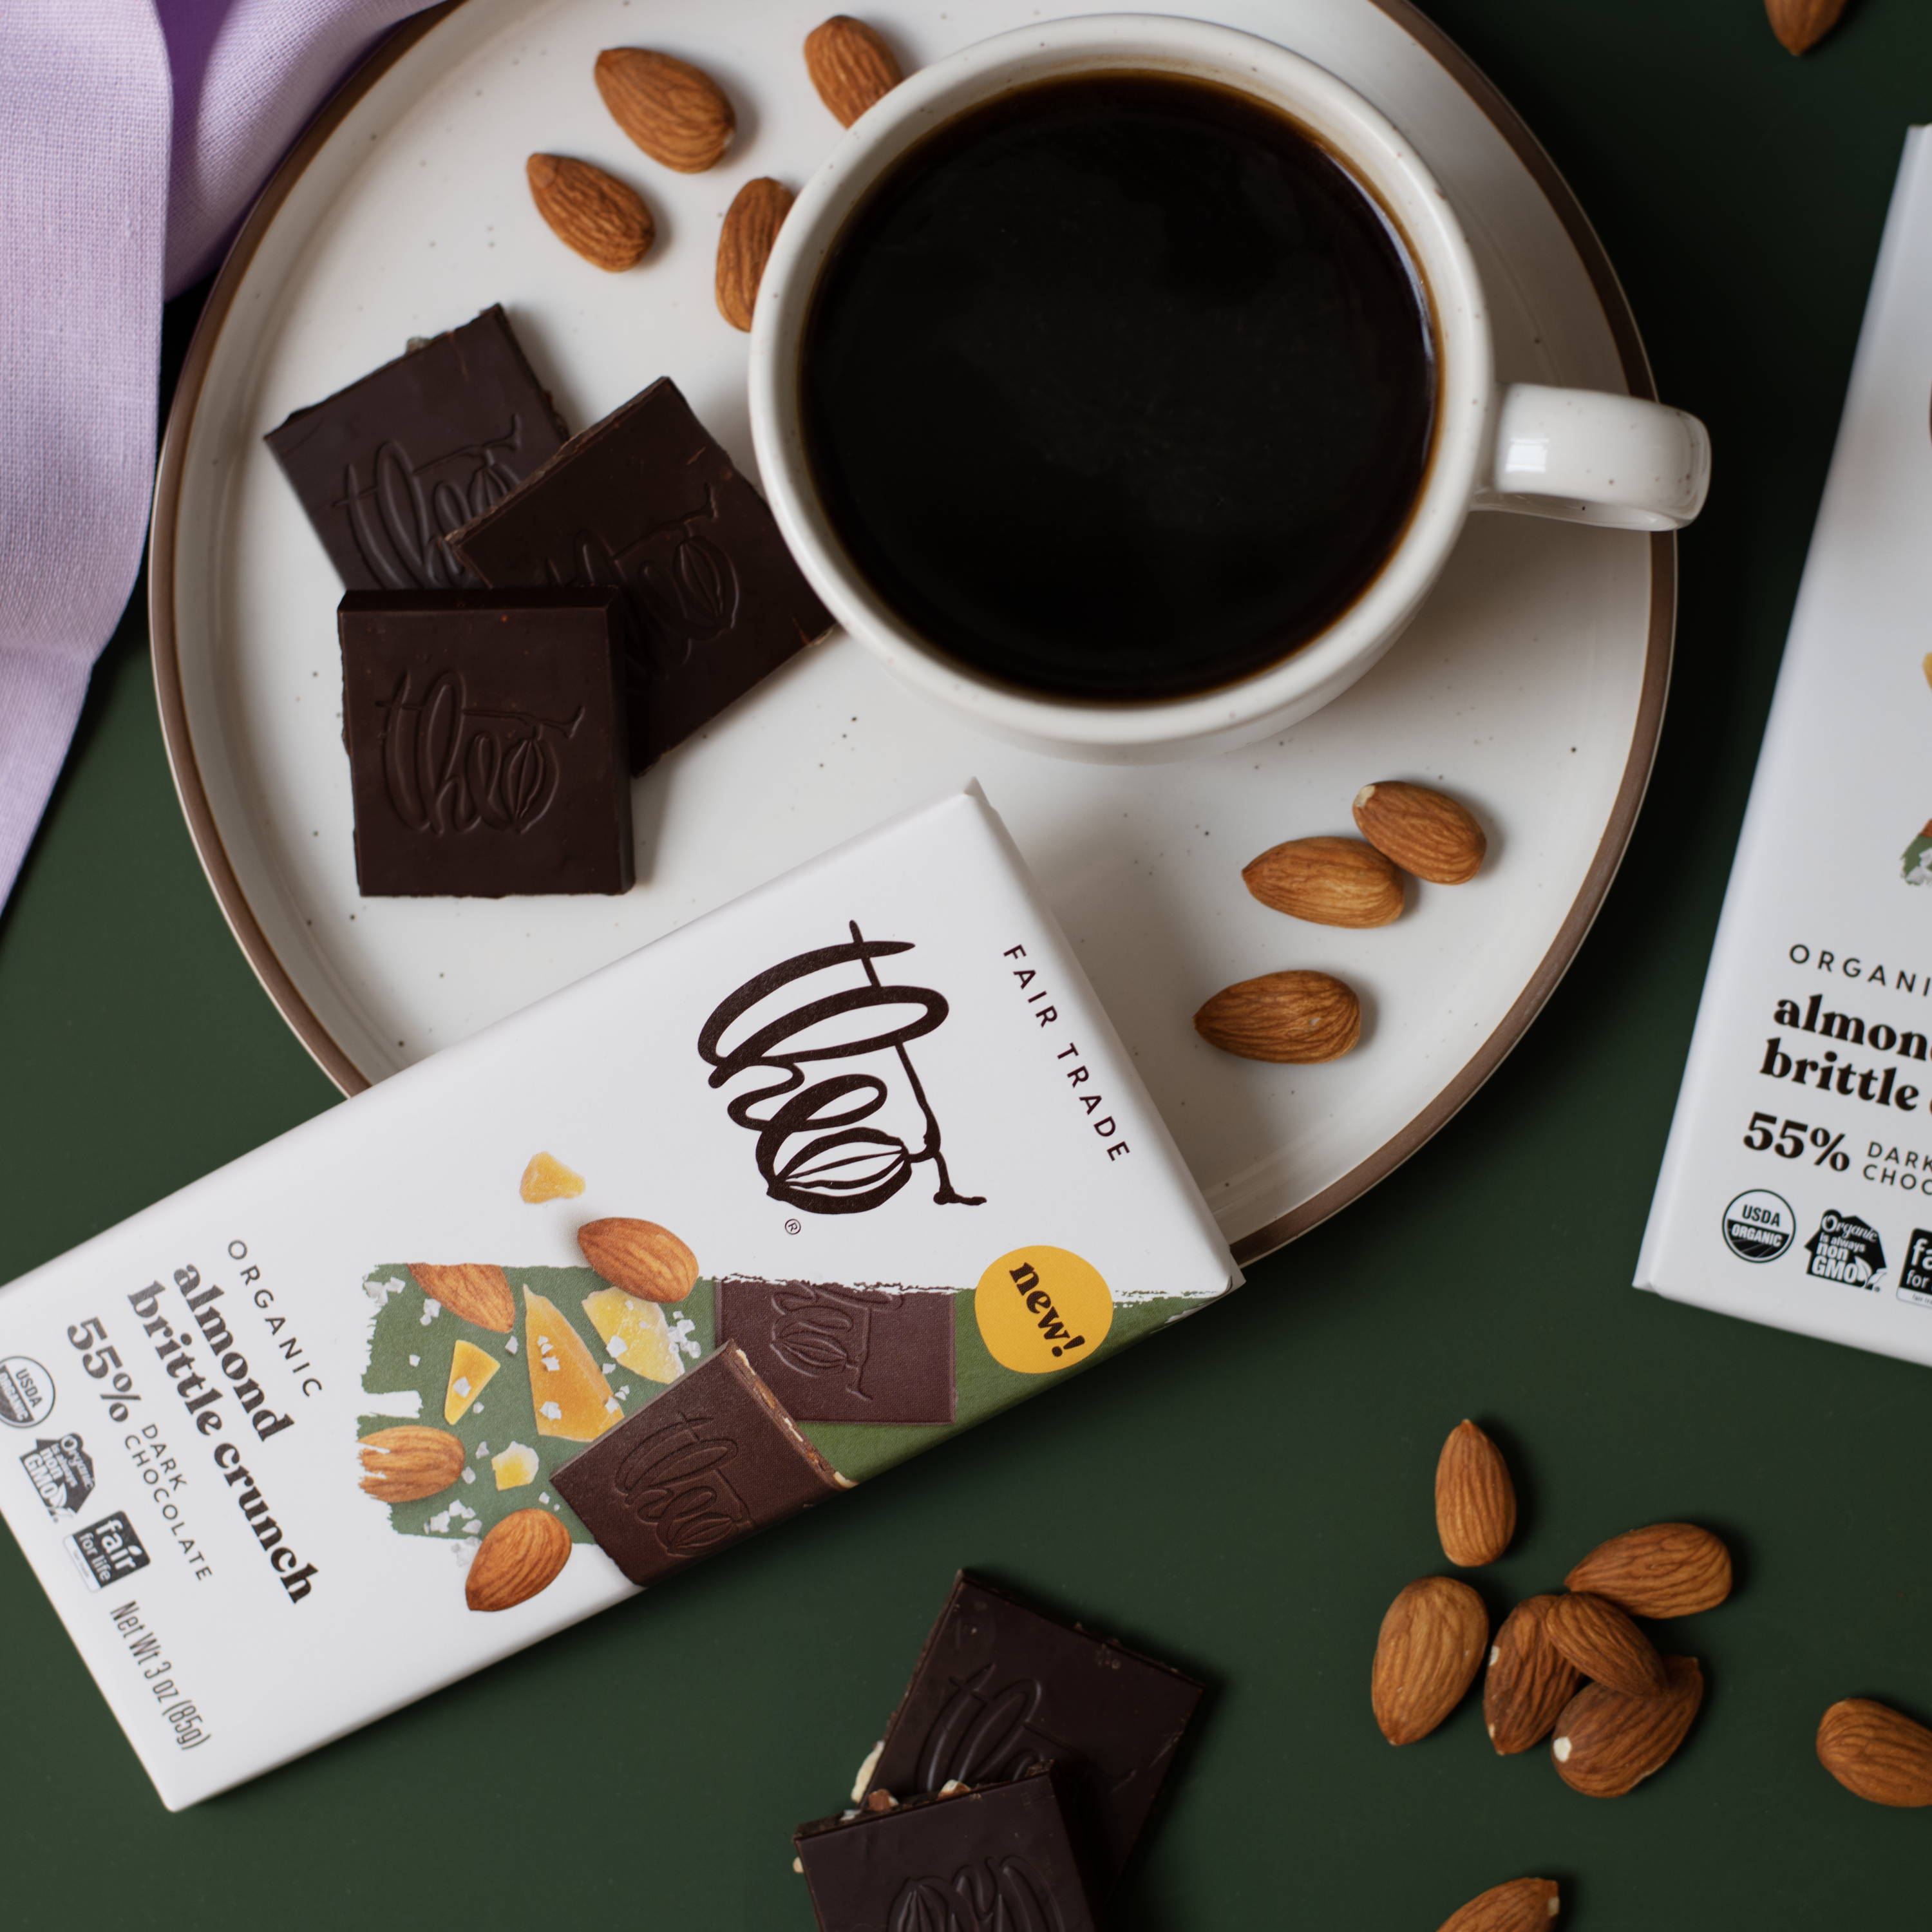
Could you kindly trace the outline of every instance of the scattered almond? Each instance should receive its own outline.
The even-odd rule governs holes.
[[[808,34],[803,45],[807,70],[824,103],[842,124],[848,127],[904,78],[898,62],[874,28],[850,16],[842,15],[830,17]]]
[[[1404,901],[1403,876],[1390,860],[1361,839],[1319,836],[1289,841],[1266,850],[1244,868],[1242,877],[1252,896],[1276,910],[1311,922],[1346,928],[1370,928],[1388,924],[1401,914]]]
[[[1515,1531],[1516,1506],[1513,1482],[1502,1452],[1482,1430],[1466,1418],[1448,1437],[1439,1456],[1436,1478],[1435,1500],[1438,1534],[1445,1556],[1459,1567],[1477,1567],[1496,1561],[1507,1549]]]
[[[597,267],[615,273],[635,266],[649,250],[655,236],[655,222],[644,201],[632,188],[601,170],[574,158],[535,153],[530,157],[526,168],[532,195],[540,214],[562,241]]]
[[[1817,1732],[1816,1751],[1822,1766],[1845,1788],[1868,1802],[1894,1808],[1917,1808],[1932,1804],[1932,1732],[1882,1703],[1867,1699],[1850,1699],[1833,1704],[1824,1714]]]
[[[1531,1748],[1546,1737],[1580,1685],[1580,1673],[1550,1640],[1546,1627],[1549,1610],[1558,1599],[1546,1594],[1528,1598],[1510,1612],[1497,1632],[1490,1654],[1483,1694],[1484,1718],[1490,1740],[1498,1754],[1514,1754]]]
[[[1665,1522],[1635,1530],[1602,1544],[1576,1565],[1565,1580],[1568,1589],[1605,1598],[1633,1616],[1665,1619],[1714,1608],[1728,1597],[1732,1586],[1732,1564],[1727,1549],[1718,1537],[1697,1526]]]
[[[1481,1663],[1489,1631],[1488,1614],[1476,1592],[1459,1580],[1436,1576],[1419,1580],[1406,1588],[1392,1603],[1381,1624],[1372,1675],[1372,1704],[1378,1726],[1390,1743],[1399,1746],[1417,1742],[1437,1728],[1461,1701]]]
[[[563,1569],[570,1554],[571,1536],[562,1522],[546,1508],[531,1508],[514,1512],[500,1521],[484,1537],[471,1563],[466,1582],[466,1601],[472,1611],[493,1612],[508,1610],[532,1598],[547,1587]]]
[[[1540,1878],[1524,1878],[1491,1888],[1462,1907],[1439,1928],[1439,1932],[1542,1932],[1557,1916],[1560,1906],[1559,1888],[1556,1882]]]
[[[467,1460],[463,1444],[454,1435],[429,1426],[402,1425],[378,1431],[360,1439],[358,1454],[364,1473],[360,1486],[364,1492],[389,1503],[406,1502],[436,1495],[458,1481]]]
[[[1196,1031],[1213,1046],[1240,1057],[1277,1063],[1302,1064],[1330,1060],[1346,1053],[1357,1044],[1361,1028],[1359,1000],[1346,983],[1328,974],[1310,970],[1288,970],[1262,976],[1226,987],[1202,1006],[1193,1018]]]
[[[1766,0],[1767,14],[1773,31],[1781,44],[1793,55],[1803,55],[1835,27],[1844,10],[1847,0]]]
[[[587,1222],[577,1231],[579,1246],[590,1266],[613,1286],[645,1300],[662,1304],[679,1301],[688,1296],[699,1276],[698,1263],[689,1247],[668,1229],[643,1220],[614,1216]]]
[[[1634,1698],[1598,1683],[1588,1684],[1567,1706],[1558,1722],[1551,1754],[1559,1776],[1573,1789],[1592,1797],[1615,1797],[1625,1794],[1666,1763],[1683,1742],[1701,1704],[1704,1684],[1696,1660],[1674,1657],[1665,1660],[1669,1684],[1663,1693]]]
[[[1582,1676],[1633,1697],[1658,1694],[1668,1689],[1668,1680],[1662,1659],[1651,1642],[1624,1612],[1604,1598],[1585,1593],[1574,1593],[1556,1598],[1545,1621],[1545,1631],[1550,1642]]]
[[[720,314],[734,327],[747,332],[752,328],[754,304],[766,263],[794,198],[790,190],[774,178],[760,178],[747,182],[739,191],[728,210],[721,230],[716,269],[716,299]]]
[[[1353,816],[1363,837],[1399,866],[1420,879],[1441,884],[1460,884],[1475,875],[1486,853],[1486,838],[1474,818],[1462,805],[1438,792],[1405,782],[1382,781],[1364,787],[1354,800]]]
[[[463,1319],[498,1333],[510,1333],[515,1320],[515,1302],[502,1268],[493,1264],[410,1264],[410,1270],[424,1294]]]
[[[700,69],[675,57],[646,50],[627,47],[604,50],[598,56],[595,68],[596,83],[609,112],[632,141],[652,158],[678,172],[700,172],[713,166],[728,148],[735,133],[735,112],[720,86]]]

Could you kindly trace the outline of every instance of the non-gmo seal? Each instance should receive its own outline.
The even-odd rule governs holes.
[[[1726,1244],[1738,1258],[1750,1263],[1766,1263],[1777,1258],[1789,1249],[1797,1233],[1795,1214],[1787,1201],[1769,1190],[1752,1190],[1736,1196],[1724,1210],[1721,1228]]]
[[[34,1426],[44,1420],[54,1406],[56,1390],[51,1376],[38,1361],[22,1354],[0,1358],[0,1421],[19,1429]]]

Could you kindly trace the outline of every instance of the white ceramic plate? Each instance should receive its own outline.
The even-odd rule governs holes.
[[[977,776],[1032,862],[1230,1238],[1248,1259],[1302,1232],[1385,1175],[1460,1107],[1521,1035],[1580,945],[1622,854],[1649,771],[1667,680],[1675,584],[1672,541],[1511,517],[1478,518],[1422,616],[1386,660],[1336,704],[1265,746],[1186,764],[1116,769],[1056,761],[985,739],[900,689],[856,645],[838,637],[805,653],[638,784],[638,886],[624,898],[366,902],[355,890],[333,611],[340,586],[260,437],[266,429],[428,335],[500,301],[573,430],[670,372],[727,448],[748,465],[743,338],[718,317],[711,298],[715,237],[733,193],[754,175],[802,182],[840,133],[808,82],[799,49],[826,0],[470,0],[410,24],[350,81],[270,185],[215,287],[182,382],[164,451],[151,569],[157,669],[171,760],[196,844],[236,936],[292,1026],[345,1090],[382,1078],[895,812]],[[1641,346],[1606,261],[1568,190],[1505,103],[1405,0],[1216,0],[1216,16],[1327,64],[1405,128],[1458,206],[1490,289],[1502,378],[1652,392]],[[1490,863],[1463,888],[1421,887],[1395,926],[1354,933],[1288,920],[1246,895],[1239,867],[1283,838],[1348,830],[1353,794],[1384,776],[1440,782],[1474,805],[1491,830]],[[1297,964],[1338,971],[1364,994],[1364,1043],[1342,1061],[1300,1070],[1235,1061],[1199,1041],[1190,1017],[1223,983]],[[740,136],[719,168],[683,177],[652,164],[604,112],[591,77],[599,49],[650,45],[701,62],[734,97]],[[534,212],[523,169],[534,150],[573,152],[632,181],[652,202],[660,239],[645,266],[611,277],[568,254]],[[1042,14],[1014,0],[890,0],[868,12],[910,67]]]

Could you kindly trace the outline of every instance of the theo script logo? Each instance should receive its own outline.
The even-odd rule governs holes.
[[[802,952],[753,977],[719,1004],[699,1034],[698,1053],[713,1068],[708,1084],[720,1088],[740,1076],[775,1074],[776,1078],[743,1089],[728,1104],[729,1118],[757,1135],[755,1159],[770,1197],[812,1214],[859,1214],[881,1205],[908,1183],[916,1164],[931,1162],[936,1204],[979,1205],[985,1198],[963,1196],[952,1186],[941,1144],[941,1132],[906,1046],[938,1028],[949,1016],[950,1004],[940,992],[914,985],[882,984],[873,962],[912,950],[910,942],[868,939],[850,922],[850,942]],[[836,1061],[856,1064],[811,1080],[806,1070]]]

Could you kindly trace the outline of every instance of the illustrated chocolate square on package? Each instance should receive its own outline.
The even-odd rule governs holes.
[[[718,1341],[736,1345],[791,1414],[803,1421],[940,1425],[956,1420],[954,1296],[949,1292],[727,1276],[716,1282],[716,1327]]]
[[[366,896],[625,892],[633,882],[632,837],[613,592],[351,592],[341,600],[338,617],[344,670],[344,736],[350,760],[358,883]]]
[[[492,306],[468,323],[425,341],[316,404],[296,411],[263,438],[284,470],[347,589],[402,590],[482,587],[450,552],[447,534],[507,496],[565,443],[566,432],[548,392],[537,380],[500,306]]]
[[[698,421],[673,381],[664,377],[568,443],[517,494],[467,524],[452,540],[456,554],[484,584],[609,585],[621,590],[626,602],[632,769],[640,771],[706,723],[806,644],[826,633],[832,622],[796,566],[764,500]]]

